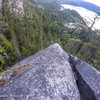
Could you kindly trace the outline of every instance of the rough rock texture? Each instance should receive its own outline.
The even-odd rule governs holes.
[[[12,74],[12,70],[9,70],[4,76],[2,79],[6,81],[7,81],[11,78]]]
[[[80,61],[78,58],[71,55],[70,56],[70,62],[75,69],[74,70],[77,74],[77,78],[78,76],[77,80],[77,84],[80,92],[81,98],[81,100],[100,100],[100,72],[95,69],[91,66],[85,62],[84,61]]]
[[[23,15],[24,13],[24,11],[23,2],[24,4],[23,0],[9,0],[9,4],[7,5],[12,6],[13,3],[15,3],[17,7],[17,9],[15,8],[13,8],[13,12],[14,11],[18,12],[16,13],[19,14]],[[11,10],[12,12],[12,8],[11,6]]]
[[[17,16],[18,15],[22,15],[22,17],[25,13],[24,7],[25,5],[25,1],[28,1],[26,0],[8,0],[8,7],[10,7],[10,10],[11,12],[16,11]],[[40,8],[44,10],[45,10],[44,7],[43,7],[39,4],[37,0],[32,0],[34,1],[38,4],[34,5],[35,4],[30,2],[29,4],[31,5],[31,6]],[[1,18],[2,6],[2,0],[0,0],[0,16]]]
[[[15,12],[16,11],[18,12],[16,13],[23,15],[24,13],[23,1],[24,2],[23,0],[8,0],[9,4],[8,2],[8,5],[11,9],[12,12],[12,7]],[[1,11],[2,5],[2,0],[0,0],[0,15],[1,13],[2,9]],[[19,8],[16,9],[15,7],[14,9],[15,5],[14,3],[16,3],[16,6]],[[13,8],[12,6],[13,3],[14,5],[14,7]]]
[[[85,62],[70,54],[68,54],[61,48],[59,44],[55,43],[49,47],[37,53],[36,54],[26,58],[21,61],[13,66],[8,70],[7,70],[5,76],[4,74],[3,80],[7,81],[7,83],[4,87],[0,88],[0,100],[100,100],[100,72],[95,69],[91,66]],[[20,67],[18,66],[28,65],[28,64],[32,66],[28,68],[18,75],[18,73],[13,79],[9,78],[12,76],[12,70],[15,68]]]
[[[0,100],[80,100],[80,95],[74,76],[71,66],[69,62],[69,55],[61,48],[59,44],[55,43],[47,48],[27,58],[16,64],[10,69],[9,68],[8,73],[12,68],[25,64],[29,64],[32,66],[21,73],[22,74],[17,75],[15,79],[10,81],[10,82],[0,89]]]

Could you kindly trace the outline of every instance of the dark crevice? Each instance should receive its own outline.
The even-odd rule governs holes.
[[[77,84],[78,90],[79,88],[80,96],[81,100],[96,100],[95,95],[94,97],[94,93],[90,87],[84,80],[78,72],[77,70],[76,72],[78,76],[78,78],[76,82]]]
[[[84,80],[81,76],[79,72],[77,70],[75,66],[76,66],[78,62],[74,61],[73,57],[69,54],[68,53],[69,57],[69,62],[73,71],[73,73],[76,73],[77,79],[77,81],[75,78],[77,86],[80,93],[80,96],[81,100],[96,100],[94,93],[90,87]],[[78,60],[79,62],[79,59]]]

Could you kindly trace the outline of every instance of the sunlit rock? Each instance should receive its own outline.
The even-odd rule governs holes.
[[[47,48],[23,60],[15,65],[10,69],[7,71],[9,71],[13,68],[15,68],[24,64],[28,64],[32,66],[25,70],[14,78],[15,79],[10,80],[6,85],[1,88],[0,89],[0,100],[80,100],[80,94],[75,80],[71,66],[69,62],[69,55],[61,48],[59,44],[55,43]]]
[[[85,62],[80,60],[76,57],[72,55],[69,54],[70,58],[70,62],[73,67],[74,67],[74,71],[77,75],[77,81],[76,81],[80,92],[81,98],[81,100],[100,100],[100,72]]]

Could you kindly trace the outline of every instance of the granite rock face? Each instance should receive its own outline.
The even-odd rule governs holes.
[[[23,71],[23,72],[16,76],[16,78],[12,80],[7,84],[1,88],[0,89],[0,100],[81,100],[79,90],[72,70],[71,65],[69,62],[69,55],[63,50],[59,44],[55,43],[47,48],[21,61],[10,68],[7,72],[9,73],[12,69],[12,68],[16,68],[18,66],[25,64],[30,64],[31,66],[31,67]],[[9,78],[9,77],[10,76],[6,77]],[[12,74],[7,74],[10,75]]]
[[[85,62],[84,61],[80,61],[77,57],[74,56],[69,54],[70,60],[71,65],[74,67],[74,70],[77,75],[77,84],[80,92],[81,100],[100,100],[100,72],[95,69],[91,66]]]
[[[0,100],[100,100],[100,72],[95,69],[91,66],[85,62],[72,55],[65,52],[59,44],[55,43],[47,48],[31,56],[24,59],[18,63],[17,63],[8,70],[6,72],[2,79],[7,82],[8,83],[4,86],[0,88]],[[19,74],[18,73],[15,77],[11,78],[13,73],[13,69],[15,68],[19,68],[19,66],[23,66],[25,65],[29,65],[32,67],[30,67]]]
[[[11,8],[11,13],[13,8],[13,11],[16,11],[17,12],[17,14],[21,14],[22,15],[24,14],[24,7],[23,7],[24,0],[8,0],[8,5]],[[0,0],[0,15],[2,11],[2,2],[3,0]],[[16,4],[16,6],[19,7],[17,9],[12,6],[13,4],[15,5]],[[14,4],[14,3],[16,3]]]
[[[27,6],[25,3],[27,0],[8,0],[8,4],[7,2],[8,7],[10,7],[10,11],[12,12],[16,12],[17,15],[21,15],[21,16],[25,15],[25,11],[24,6],[28,7]],[[32,0],[37,3],[37,6],[35,6],[44,10],[44,7],[43,7],[39,4],[37,0]],[[2,14],[1,11],[2,13],[2,1],[4,0],[0,0],[0,18]],[[30,2],[29,4],[34,7],[35,7],[34,3],[32,3]],[[32,16],[32,14],[29,15]]]

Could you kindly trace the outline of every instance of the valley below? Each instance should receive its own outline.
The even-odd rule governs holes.
[[[77,11],[82,17],[88,26],[90,27],[93,22],[91,22],[95,20],[94,19],[97,15],[99,17],[97,14],[87,9],[80,7],[71,5],[63,4],[61,6],[65,8],[63,9],[68,9]],[[100,19],[97,19],[92,29],[92,30],[99,29],[100,29],[99,25],[100,27]]]

